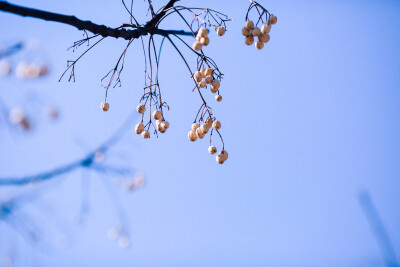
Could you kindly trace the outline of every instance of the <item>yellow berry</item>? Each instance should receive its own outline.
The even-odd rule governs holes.
[[[245,23],[245,27],[250,30],[252,30],[254,28],[254,24],[253,21],[249,20],[248,19]]]
[[[216,162],[219,164],[223,164],[224,162],[224,156],[222,154],[218,154],[216,157]]]
[[[248,28],[244,27],[242,29],[242,34],[246,37],[250,35],[250,30]]]
[[[254,37],[252,36],[247,36],[245,39],[245,44],[248,45],[252,45],[254,42]]]
[[[193,78],[194,76],[194,79],[198,82],[202,81],[202,75],[200,71],[198,71],[194,74]]]
[[[259,50],[263,49],[264,45],[264,43],[260,41],[256,41],[255,46],[258,50]]]
[[[214,71],[212,70],[214,69],[209,68],[208,67],[205,71],[206,76],[212,76]]]
[[[271,24],[266,23],[265,22],[261,28],[261,32],[264,34],[268,34],[269,33],[271,28]]]
[[[275,15],[271,15],[269,19],[270,24],[276,24],[277,22],[277,17]]]
[[[109,109],[109,103],[105,102],[102,102],[101,105],[101,109],[104,111],[108,111]]]
[[[207,84],[211,84],[213,81],[213,77],[212,76],[208,76],[205,78],[205,81]]]
[[[259,36],[261,32],[260,28],[256,27],[252,30],[252,35],[255,36]]]
[[[201,139],[204,138],[205,134],[201,129],[202,128],[198,128],[197,127],[196,132],[197,137]]]
[[[222,96],[221,95],[217,95],[216,94],[215,99],[217,102],[221,102],[222,100]]]
[[[202,49],[202,44],[201,43],[196,41],[195,43],[194,41],[192,48],[197,51],[198,51]]]
[[[141,134],[144,139],[146,139],[150,138],[150,132],[146,130],[144,130]]]
[[[223,26],[220,26],[216,27],[216,29],[217,35],[222,36],[224,35],[226,30],[225,29]]]
[[[188,134],[188,139],[193,142],[197,140],[197,136],[195,131],[190,131]]]
[[[269,34],[261,34],[258,38],[258,40],[262,42],[262,43],[266,43],[270,41],[270,37]]]
[[[203,38],[207,37],[208,35],[208,30],[206,28],[202,27],[203,28],[200,28],[197,35]]]
[[[138,123],[135,127],[135,131],[137,134],[141,134],[144,130],[144,125],[142,123]]]
[[[221,124],[220,121],[216,120],[212,123],[212,127],[217,130],[219,130],[221,128]]]
[[[137,112],[141,114],[143,114],[146,110],[145,106],[144,106],[140,104],[140,105],[137,106]]]
[[[162,116],[162,114],[159,110],[155,110],[153,113],[153,118],[157,120],[161,120]]]
[[[217,152],[217,148],[215,146],[211,146],[208,148],[208,152],[211,154],[216,154]]]
[[[197,123],[193,123],[192,126],[192,131],[194,131],[201,126]]]
[[[201,81],[199,84],[199,87],[202,88],[206,87],[206,82],[205,81]]]

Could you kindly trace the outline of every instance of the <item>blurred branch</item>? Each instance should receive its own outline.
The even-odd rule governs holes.
[[[393,247],[388,234],[378,212],[373,203],[370,195],[368,191],[362,191],[359,196],[359,200],[360,204],[376,238],[382,250],[383,255],[385,262],[387,266],[399,266],[396,259],[395,251]]]
[[[123,38],[127,40],[137,39],[148,34],[157,34],[165,36],[169,34],[192,35],[191,32],[168,30],[161,30],[157,28],[157,24],[166,13],[178,0],[170,0],[153,18],[144,25],[125,24],[122,26],[117,28],[113,28],[103,25],[99,25],[89,21],[84,21],[79,19],[74,16],[59,14],[40,10],[16,5],[9,3],[6,1],[0,1],[0,10],[3,11],[27,17],[39,18],[48,21],[58,22],[70,25],[82,30],[86,30],[95,34],[98,34],[104,37],[108,37]],[[136,28],[133,30],[127,30],[123,27],[127,27]]]

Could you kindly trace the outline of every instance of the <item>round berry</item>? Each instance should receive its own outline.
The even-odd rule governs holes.
[[[222,36],[224,35],[226,30],[225,29],[223,26],[218,26],[217,28],[216,26],[216,31],[217,35]]]
[[[204,38],[208,36],[208,30],[206,28],[202,27],[203,28],[200,28],[197,35],[202,37]]]
[[[200,43],[205,46],[207,46],[209,43],[210,42],[209,37],[205,37],[200,39]]]
[[[276,24],[277,22],[277,17],[275,15],[271,15],[269,19],[270,24]]]
[[[221,95],[217,95],[216,94],[215,99],[217,102],[221,102],[222,100],[222,96]]]
[[[153,113],[153,118],[157,120],[161,120],[162,116],[162,114],[159,110],[155,110]]]
[[[248,19],[245,23],[245,27],[250,30],[252,30],[254,28],[254,24],[253,21],[249,20]]]
[[[212,70],[214,69],[208,68],[207,68],[205,72],[206,76],[212,76],[214,71]]]
[[[270,41],[270,37],[269,34],[261,34],[258,38],[258,40],[262,42],[262,43],[266,43]]]
[[[224,156],[222,154],[218,154],[216,157],[216,162],[219,164],[223,164],[224,162]]]
[[[249,36],[251,32],[250,31],[248,28],[244,27],[243,26],[242,31],[243,36],[247,37],[248,36]]]
[[[226,150],[222,150],[219,154],[220,154],[224,156],[224,160],[225,162],[228,158],[228,154]]]
[[[205,78],[205,81],[207,84],[211,84],[213,81],[213,77],[212,76],[208,76]]]
[[[101,105],[101,109],[104,111],[108,111],[109,109],[109,103],[105,102],[102,102]]]
[[[137,134],[141,134],[144,130],[144,125],[142,123],[138,123],[135,127],[135,131]]]
[[[202,80],[202,75],[200,71],[198,71],[194,74],[194,78],[197,82],[201,82]]]
[[[252,36],[247,36],[245,39],[245,44],[248,45],[252,45],[254,42],[254,37]]]
[[[166,130],[169,129],[170,125],[168,121],[163,121],[163,123],[162,121],[160,125]]]
[[[271,28],[271,24],[266,23],[265,22],[261,28],[261,32],[264,34],[268,34],[269,33]]]
[[[221,124],[220,121],[216,120],[212,123],[212,127],[217,130],[219,130],[221,128]]]
[[[193,142],[197,140],[197,136],[195,131],[190,131],[188,134],[188,139]]]
[[[141,134],[144,139],[146,139],[150,138],[150,132],[146,130],[144,130]]]
[[[209,125],[204,123],[205,124],[202,124],[200,128],[203,133],[206,134],[209,130],[210,126],[209,128]]]
[[[212,120],[211,118],[207,118],[205,122],[203,123],[205,124],[209,127],[207,128],[211,128],[212,126],[213,121]]]
[[[261,32],[260,28],[256,27],[252,30],[252,35],[254,36],[258,36],[262,33]]]
[[[201,139],[204,138],[205,134],[201,129],[202,128],[198,128],[197,127],[196,132],[197,137]]]
[[[216,154],[217,152],[217,148],[215,146],[211,146],[208,148],[208,152],[211,154]]]
[[[197,123],[193,123],[192,126],[192,131],[194,131],[201,126]]]
[[[206,73],[206,69],[204,68],[201,69],[202,78],[205,78],[207,76]]]
[[[137,112],[141,114],[142,114],[146,111],[146,107],[140,104],[140,105],[137,106]]]
[[[256,41],[255,43],[255,47],[259,50],[263,49],[264,45],[264,43],[260,41]]]
[[[199,87],[202,88],[206,87],[206,82],[205,81],[201,81],[199,84]]]
[[[192,48],[197,51],[198,51],[202,49],[202,44],[201,43],[196,41],[196,42],[193,43]]]
[[[220,83],[219,80],[213,80],[212,85],[211,83],[212,87],[214,87],[217,91],[220,87]]]

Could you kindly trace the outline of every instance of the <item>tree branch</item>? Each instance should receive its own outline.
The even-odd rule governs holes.
[[[127,30],[123,28],[113,28],[103,25],[99,25],[89,21],[84,21],[79,19],[74,16],[64,15],[20,6],[9,3],[5,1],[0,1],[0,11],[7,12],[27,17],[39,18],[48,21],[58,22],[73,26],[80,30],[85,30],[93,33],[94,34],[99,34],[104,37],[123,38],[127,40],[135,39],[148,34],[157,34],[165,36],[169,34],[192,35],[192,33],[183,31],[163,30],[158,29],[156,25],[165,14],[178,0],[170,0],[166,6],[154,17],[144,25],[139,26],[133,30]]]

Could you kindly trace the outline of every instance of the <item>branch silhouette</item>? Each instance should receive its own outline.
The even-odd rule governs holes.
[[[20,6],[9,3],[6,1],[0,1],[0,11],[8,12],[26,17],[30,17],[42,19],[48,21],[60,22],[61,23],[73,26],[80,30],[84,30],[106,37],[122,38],[128,40],[136,39],[149,34],[156,34],[165,36],[169,34],[184,35],[193,35],[193,33],[180,30],[166,30],[158,29],[157,26],[161,19],[166,13],[178,0],[170,0],[153,18],[144,25],[126,24],[116,28],[112,28],[104,25],[99,25],[89,21],[80,20],[74,16],[59,14],[41,10]],[[127,27],[132,29],[124,29]]]

